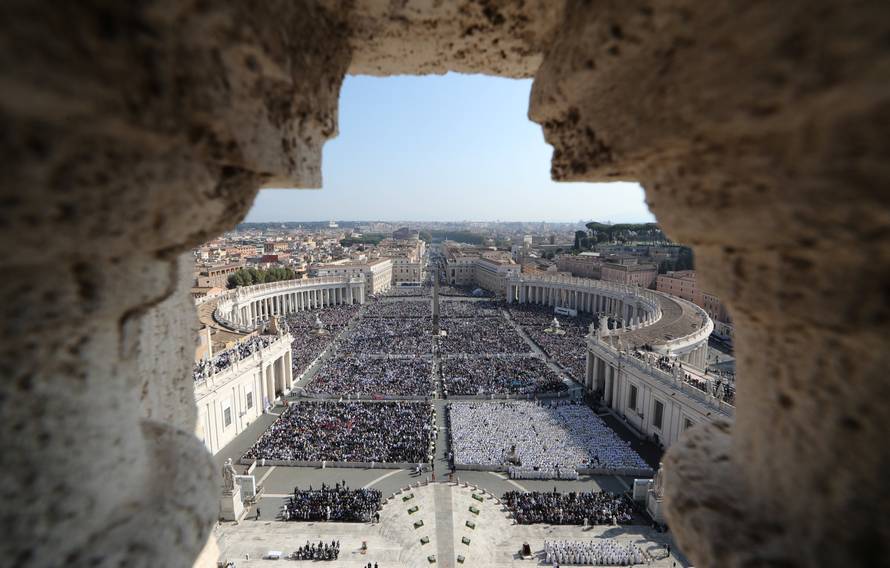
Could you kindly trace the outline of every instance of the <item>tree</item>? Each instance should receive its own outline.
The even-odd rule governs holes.
[[[579,250],[583,247],[582,242],[587,239],[587,234],[585,231],[577,230],[576,229],[574,237],[574,247],[573,245],[574,250]]]
[[[675,270],[690,270],[694,269],[694,257],[692,249],[684,246],[680,248],[678,258],[675,264]]]

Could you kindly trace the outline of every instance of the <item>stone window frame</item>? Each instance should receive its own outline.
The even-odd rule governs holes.
[[[664,414],[666,406],[666,403],[658,398],[653,396],[653,409],[652,424],[653,428],[661,432],[664,428]],[[659,416],[658,405],[662,406],[661,407],[661,411]],[[656,419],[658,419],[658,424],[656,424]]]

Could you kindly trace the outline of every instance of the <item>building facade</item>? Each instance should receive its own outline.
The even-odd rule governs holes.
[[[239,262],[237,263],[230,263],[222,265],[208,265],[196,267],[195,282],[195,287],[202,288],[226,288],[229,275],[233,274],[244,267],[244,263]]]
[[[443,249],[445,261],[445,272],[447,284],[458,286],[477,286],[502,296],[507,294],[507,279],[512,278],[520,274],[522,265],[517,264],[509,252],[483,249],[471,247],[459,247],[452,245],[445,245]]]
[[[654,286],[657,275],[657,266],[650,264],[642,264],[630,263],[626,264],[610,263],[603,263],[601,271],[601,280],[645,288],[650,288]]]
[[[602,278],[602,272],[603,260],[596,254],[582,253],[577,255],[572,255],[564,254],[559,256],[556,261],[557,265],[559,271],[571,273],[572,276],[587,278],[598,279]]]
[[[274,400],[291,391],[293,385],[291,343],[293,339],[289,334],[283,334],[268,346],[234,363],[223,371],[195,384],[195,397],[198,413],[196,434],[210,452],[216,454],[269,408]]]
[[[353,278],[360,277],[365,280],[366,292],[370,294],[379,294],[385,292],[391,287],[393,278],[392,272],[393,264],[392,260],[388,258],[379,258],[367,261],[346,260],[332,263],[317,265],[310,268],[311,275],[317,277],[338,277]]]

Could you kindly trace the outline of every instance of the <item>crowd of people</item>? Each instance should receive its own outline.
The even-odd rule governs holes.
[[[432,352],[432,329],[430,319],[424,318],[363,318],[344,340],[341,346],[343,350],[356,353],[407,354],[425,355]]]
[[[504,318],[443,318],[440,322],[440,328],[447,334],[439,339],[439,348],[441,353],[450,354],[462,353],[473,354],[525,353],[531,352],[531,348],[528,344]]]
[[[707,370],[704,377],[699,376],[686,372],[677,361],[666,356],[653,353],[645,347],[641,350],[632,351],[633,356],[650,364],[663,371],[672,375],[699,390],[729,404],[734,404],[734,374]]]
[[[649,469],[648,465],[627,442],[623,440],[586,406],[568,401],[552,401],[542,402],[517,401],[513,402],[462,402],[449,404],[451,447],[456,464],[491,466],[495,467],[512,465],[528,469],[546,470],[593,469],[613,471]]]
[[[556,363],[578,381],[583,381],[586,371],[586,347],[585,338],[592,322],[595,326],[598,320],[592,314],[580,313],[575,317],[560,315],[555,315],[552,307],[524,304],[514,304],[509,307],[510,318],[518,323],[534,342]],[[553,323],[554,317],[559,324],[559,333],[553,333]]]
[[[357,395],[428,396],[435,390],[432,381],[432,360],[422,357],[373,357],[342,354],[326,361],[306,388],[306,392],[322,394]]]
[[[431,301],[425,299],[423,300],[410,300],[378,301],[367,304],[363,316],[367,318],[430,318],[432,315],[432,305]]]
[[[544,548],[546,562],[555,565],[631,566],[637,564],[643,564],[646,560],[641,548],[631,543],[621,543],[613,539],[599,539],[588,541],[571,541],[565,540],[545,541]]]
[[[316,310],[301,311],[286,315],[286,323],[293,339],[291,345],[293,377],[299,377],[307,368],[333,341],[338,333],[359,313],[360,305],[355,304],[332,306]],[[316,320],[320,321],[327,333],[312,333],[316,326]]]
[[[576,381],[583,381],[586,371],[586,358],[587,350],[585,340],[583,336],[571,334],[560,335],[549,333],[539,329],[525,329],[529,336],[552,360],[573,377]]]
[[[468,318],[495,317],[499,316],[498,304],[489,300],[478,301],[444,300],[440,302],[440,317]]]
[[[568,388],[557,373],[550,368],[545,361],[537,357],[517,356],[468,357],[451,356],[442,360],[442,373],[445,395],[529,394],[551,393],[564,391]]]
[[[284,505],[281,515],[284,521],[324,521],[347,522],[371,522],[380,507],[381,492],[374,489],[362,489],[352,490],[347,488],[345,481],[336,483],[333,487],[323,483],[320,489],[314,489],[310,486],[308,490],[301,490],[297,486]]]
[[[333,334],[315,334],[305,331],[291,330],[293,339],[291,344],[292,352],[292,369],[294,378],[299,377],[316,358],[331,344],[335,337]]]
[[[319,309],[296,312],[286,315],[286,321],[288,326],[292,331],[301,330],[308,330],[315,327],[316,318],[321,321],[325,329],[335,332],[343,328],[358,314],[361,307],[358,303],[351,305],[342,305],[330,306]]]
[[[444,285],[439,287],[439,296],[466,297],[494,297],[494,293],[485,289],[473,286],[460,286]]]
[[[385,292],[380,295],[380,297],[408,297],[427,296],[431,295],[431,287],[424,285],[422,286],[392,286]]]
[[[319,541],[317,545],[307,541],[306,545],[298,548],[290,556],[290,560],[300,560],[327,561],[338,560],[340,549],[339,541],[332,541],[330,544]]]
[[[285,411],[245,454],[246,459],[318,462],[429,463],[433,457],[435,432],[433,405],[423,402],[365,402],[299,401],[289,405]]]
[[[504,494],[503,501],[518,524],[583,525],[605,525],[628,524],[634,521],[634,510],[632,502],[624,495],[606,492],[580,492],[558,493],[554,488],[554,492],[529,492],[509,491]]]
[[[204,381],[213,375],[224,371],[236,362],[246,358],[260,350],[269,346],[278,337],[269,335],[260,335],[250,337],[208,359],[202,359],[196,363],[193,372],[193,381],[198,382]]]

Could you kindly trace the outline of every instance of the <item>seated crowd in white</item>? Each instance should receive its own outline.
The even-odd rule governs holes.
[[[569,541],[565,540],[545,541],[545,558],[548,563],[564,565],[626,566],[645,563],[645,556],[639,547],[631,543],[621,543],[613,539],[601,539],[588,541]]]
[[[541,403],[519,401],[515,402],[460,402],[449,404],[451,447],[456,464],[491,466],[518,465],[526,469],[583,468],[617,471],[628,469],[648,469],[648,465],[635,451],[586,406],[567,402],[551,402]],[[510,449],[515,446],[515,456],[510,456]]]

